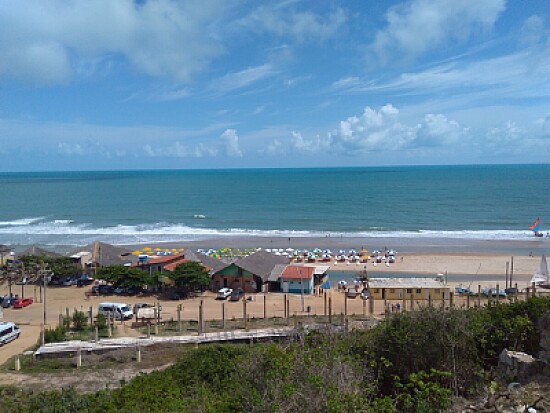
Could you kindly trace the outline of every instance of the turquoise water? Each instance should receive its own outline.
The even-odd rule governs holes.
[[[47,173],[0,173],[0,243],[15,245],[39,244],[50,245],[84,244],[99,239],[107,242],[131,244],[141,242],[182,241],[229,235],[290,236],[325,236],[446,237],[490,239],[520,239],[533,237],[527,228],[537,216],[541,216],[541,230],[550,229],[550,165],[441,166],[309,169],[258,169],[226,170],[89,172]]]

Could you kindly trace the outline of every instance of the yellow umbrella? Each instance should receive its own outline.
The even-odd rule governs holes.
[[[151,251],[151,248],[149,247],[145,247],[144,246],[143,251]]]
[[[133,251],[132,254],[138,256],[136,255],[141,255],[142,253],[142,251],[136,250],[137,251]]]

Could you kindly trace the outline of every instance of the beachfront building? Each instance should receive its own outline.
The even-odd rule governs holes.
[[[92,271],[94,268],[107,266],[122,265],[131,265],[137,261],[137,257],[131,255],[131,251],[125,248],[97,241],[70,253],[70,258],[72,258],[74,262],[80,265],[83,269]]]
[[[448,299],[450,289],[441,281],[431,278],[370,278],[368,282],[368,289],[372,298],[376,300],[394,300],[411,299],[411,295],[414,300],[429,300],[427,299],[437,300]]]
[[[177,255],[157,256],[140,256],[138,264],[134,264],[134,266],[139,268],[150,273],[150,274],[155,273],[171,272],[174,271],[175,267],[188,261],[182,253]]]
[[[297,293],[310,294],[313,292],[314,284],[314,276],[315,268],[313,267],[287,265],[284,269],[279,278],[280,286],[280,291],[287,293]]]
[[[258,251],[246,257],[236,259],[228,264],[223,268],[215,272],[213,276],[212,285],[214,292],[225,287],[234,289],[241,288],[246,292],[251,293],[266,291],[270,282],[270,277],[276,265],[284,264],[288,264],[288,257],[275,255],[264,251]]]

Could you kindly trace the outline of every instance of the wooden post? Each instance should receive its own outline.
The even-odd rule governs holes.
[[[454,293],[451,291],[449,291],[449,307],[452,308],[454,307]]]
[[[182,324],[181,317],[182,305],[180,304],[178,304],[177,309],[177,313],[178,331],[181,332],[182,332]]]
[[[59,326],[62,327],[63,327],[63,323],[64,319],[63,315],[60,312],[59,317]]]
[[[327,316],[327,293],[325,292],[323,292],[324,302],[324,316]]]
[[[20,355],[17,355],[15,361],[15,371],[20,371],[21,369]]]
[[[525,290],[525,300],[526,302],[529,298],[529,288],[528,286]]]
[[[157,324],[160,324],[161,320],[161,307],[159,301],[158,302],[157,300],[156,305]]]
[[[203,331],[202,312],[202,299],[200,303],[200,305],[199,303],[197,326],[198,335],[202,335]]]
[[[329,322],[331,325],[332,321],[332,298],[330,295],[328,300],[329,304],[328,311]]]
[[[287,294],[285,294],[283,295],[284,301],[284,317],[285,319],[288,318],[287,311]]]
[[[446,307],[445,306],[446,296],[445,298],[445,294],[444,291],[441,297],[441,309],[444,311]]]
[[[287,321],[288,320],[290,319],[290,301],[287,297],[286,306]]]
[[[348,312],[348,298],[346,293],[344,293],[344,315],[347,316]]]
[[[509,263],[507,260],[506,265],[506,288],[508,288],[508,286],[509,284],[511,288],[511,281],[510,284],[509,283]]]
[[[366,301],[367,300],[363,299],[362,306],[362,315],[365,316],[366,316]]]
[[[532,285],[531,289],[532,287],[532,297],[535,297],[536,295],[536,283],[534,282],[533,281],[531,285]]]
[[[406,310],[406,298],[405,291],[407,290],[403,289],[402,301],[401,310],[403,312],[407,311]]]
[[[431,294],[428,294],[428,307],[432,307],[432,299]]]
[[[82,366],[82,357],[81,348],[79,347],[77,351],[76,360],[76,367],[79,368]]]
[[[496,299],[498,303],[500,300],[500,290],[498,282],[496,285]]]
[[[223,301],[221,305],[222,319],[222,330],[225,330],[226,326],[225,308],[225,304]]]
[[[478,284],[477,302],[477,306],[480,307],[481,307],[481,285]]]
[[[247,309],[247,302],[245,298],[243,301],[243,311],[244,329],[247,330],[248,330],[248,326]]]
[[[112,331],[111,318],[110,313],[107,318],[107,334],[109,338],[112,337]]]
[[[66,307],[66,316],[69,320],[70,317],[70,314],[69,309],[70,308]]]
[[[157,337],[159,334],[159,325],[160,324],[156,323],[154,325],[154,332]]]
[[[99,328],[97,324],[96,323],[94,330],[94,334],[95,342],[97,343],[99,340]]]
[[[470,307],[470,294],[467,294],[466,297],[466,308],[469,309]]]
[[[147,338],[149,339],[151,336],[151,325],[149,321],[147,324]]]
[[[515,283],[515,302],[519,301],[518,300],[518,285],[519,284]]]
[[[89,308],[89,320],[90,326],[93,326],[93,309],[91,305]]]
[[[370,296],[368,300],[369,304],[369,316],[373,317],[374,313],[374,301],[373,296]]]
[[[141,363],[142,359],[141,358],[141,349],[139,345],[139,343],[136,347],[136,359],[137,363]]]
[[[264,294],[263,299],[263,318],[266,319],[267,317],[267,296],[268,295]]]

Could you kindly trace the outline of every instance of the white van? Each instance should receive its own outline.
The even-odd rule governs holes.
[[[99,304],[98,309],[98,313],[104,315],[108,319],[120,320],[124,320],[131,319],[133,315],[132,311],[129,305],[120,303],[106,302]]]
[[[0,322],[0,346],[1,346],[19,337],[20,335],[20,329],[15,323],[11,322]]]

